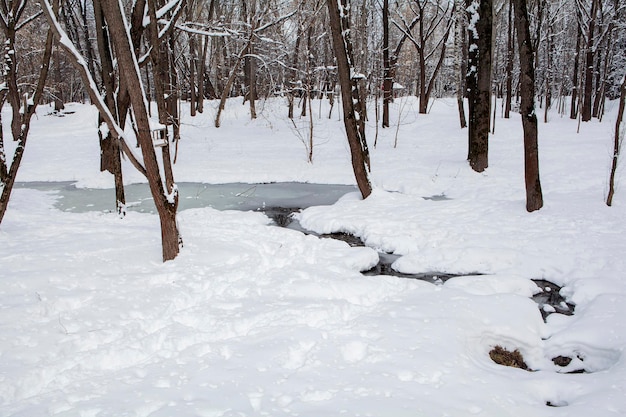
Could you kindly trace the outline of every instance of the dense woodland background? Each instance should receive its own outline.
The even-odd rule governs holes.
[[[307,92],[317,94],[333,89],[337,79],[326,0],[210,0],[204,1],[156,2],[163,16],[171,25],[159,42],[167,44],[169,82],[164,88],[174,91],[183,101],[219,98],[227,89],[227,95],[264,98],[293,93],[299,96]],[[365,75],[369,94],[380,94],[384,77],[383,54],[383,12],[388,15],[389,53],[399,94],[414,94],[422,98],[456,95],[464,78],[468,47],[466,3],[462,1],[440,0],[355,0],[350,3],[355,70]],[[536,76],[537,98],[541,104],[556,105],[565,112],[565,97],[583,105],[590,98],[592,117],[601,117],[605,97],[617,99],[623,69],[626,64],[626,5],[621,0],[527,0],[536,57]],[[519,73],[511,1],[493,0],[493,92],[500,97],[519,96]],[[15,54],[20,61],[19,80],[21,91],[31,93],[38,79],[42,53],[48,25],[35,2],[3,1],[1,7],[5,15],[18,4],[26,3],[19,17]],[[103,84],[94,6],[100,1],[64,0],[60,5],[58,18],[70,39],[82,54],[94,79]],[[79,102],[88,99],[80,77],[61,50],[54,46],[44,98],[48,101]],[[149,98],[155,98],[154,62],[144,57],[140,63]],[[149,52],[150,44],[146,38],[138,42],[140,57]],[[125,3],[127,13],[146,2]],[[573,106],[572,115],[578,115],[578,106]],[[234,69],[234,81],[227,82]],[[202,109],[202,102],[198,101],[195,108]],[[422,110],[428,107],[425,99]]]
[[[4,122],[19,145],[12,158],[5,155],[4,134],[0,135],[1,212],[3,216],[26,143],[30,121],[38,103],[53,102],[59,110],[68,102],[93,102],[101,112],[101,168],[115,175],[119,211],[123,213],[124,197],[120,157],[123,152],[148,179],[161,220],[165,260],[177,256],[180,239],[175,223],[177,199],[169,145],[179,139],[179,106],[190,106],[192,115],[203,111],[204,100],[221,100],[214,126],[219,127],[225,100],[237,97],[250,107],[250,117],[257,117],[256,101],[278,96],[286,98],[285,118],[306,117],[311,98],[343,99],[348,136],[353,154],[353,165],[363,197],[368,195],[367,173],[369,163],[363,125],[367,106],[375,106],[376,125],[389,128],[389,102],[397,95],[417,95],[420,113],[428,112],[430,99],[447,96],[458,97],[460,128],[468,126],[468,161],[477,172],[487,168],[488,136],[496,116],[508,118],[513,110],[523,114],[527,162],[527,210],[536,210],[542,206],[536,153],[536,119],[547,123],[549,108],[580,122],[603,118],[605,100],[619,98],[626,65],[626,3],[622,0],[352,0],[175,0],[168,2],[160,0],[45,0],[41,3],[25,0],[0,0],[0,22],[4,47],[0,105],[10,104],[13,119]],[[135,134],[131,143],[125,130],[130,123]],[[495,97],[502,99],[502,109],[491,104]],[[149,102],[156,102],[157,114],[150,110]],[[141,156],[135,155],[135,146],[141,147]]]

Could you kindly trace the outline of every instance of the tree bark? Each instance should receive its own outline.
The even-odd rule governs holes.
[[[539,174],[537,115],[535,114],[534,93],[535,74],[533,48],[527,9],[525,0],[513,0],[515,11],[520,67],[520,73],[521,105],[520,109],[524,134],[524,151],[526,198],[526,208],[529,213],[539,209],[543,206],[543,200]]]
[[[199,62],[198,79],[198,92],[197,97],[198,101],[197,106],[197,111],[202,114],[204,110],[204,101],[206,94],[205,90],[206,68],[206,61],[208,50],[208,43],[209,41],[205,36],[202,40],[202,50],[201,57]]]
[[[147,177],[151,193],[160,219],[163,261],[172,260],[178,255],[182,241],[176,223],[176,214],[178,203],[178,193],[175,185],[165,191],[152,141],[147,104],[140,77],[138,64],[118,2],[114,0],[102,0],[104,13],[111,32],[111,37],[116,48],[116,54],[119,66],[125,69],[122,73],[128,89],[137,127],[138,140],[140,144]],[[152,46],[158,49],[158,44]]]
[[[592,0],[591,4],[590,19],[588,26],[585,65],[585,81],[583,94],[582,113],[581,121],[590,121],[592,116],[593,77],[594,67],[594,45],[595,23],[597,15],[598,4],[599,0]]]
[[[581,41],[582,35],[580,25],[578,25],[576,44],[575,51],[573,71],[572,82],[572,90],[570,112],[570,119],[576,120],[578,114],[578,103],[579,73],[580,54],[581,48]]]
[[[190,116],[195,118],[197,109],[197,101],[198,101],[196,85],[196,55],[195,36],[191,33],[189,41],[189,49],[190,53],[189,58],[189,77],[190,99]]]
[[[504,111],[504,118],[509,119],[513,94],[512,87],[514,60],[514,33],[513,10],[513,6],[512,1],[509,1],[508,20],[508,25],[507,54],[506,77],[506,93]]]
[[[467,43],[467,27],[466,14],[463,6],[463,0],[455,0],[457,9],[456,13],[455,44],[456,53],[455,62],[455,69],[457,81],[457,105],[459,116],[459,120],[461,129],[466,128],[467,124],[464,107],[464,100],[466,96],[467,57],[468,48]]]
[[[389,105],[392,100],[393,88],[393,82],[389,50],[389,0],[383,0],[382,18],[383,32],[383,81],[383,104],[382,127],[385,128],[390,126],[389,115]]]
[[[110,49],[110,40],[108,31],[105,27],[103,14],[101,4],[99,0],[94,0],[93,4],[97,38],[98,51],[100,55],[101,78],[103,84],[104,96],[105,102],[111,114],[117,115],[119,124],[119,115],[116,106],[114,95],[116,88],[114,78],[114,72],[112,52]],[[121,160],[121,151],[118,138],[108,131],[106,137],[102,137],[101,131],[99,129],[99,135],[101,151],[101,171],[109,171],[114,177],[116,200],[116,210],[119,215],[125,215],[125,194],[122,171]],[[99,115],[99,125],[103,122],[102,115]]]
[[[332,36],[332,42],[336,57],[339,82],[341,88],[342,102],[344,113],[344,124],[351,152],[353,169],[358,187],[364,199],[372,193],[372,187],[369,179],[370,163],[369,152],[365,134],[365,120],[363,109],[360,100],[358,77],[353,67],[352,48],[350,38],[349,24],[350,12],[347,0],[327,0]]]
[[[295,96],[294,91],[298,83],[298,64],[302,34],[302,25],[299,23],[292,62],[291,67],[291,77],[288,95],[288,118],[293,119],[294,115],[294,98]]]
[[[612,161],[612,164],[609,181],[609,190],[606,202],[607,206],[611,207],[615,191],[615,178],[620,152],[622,138],[620,136],[621,126],[624,114],[626,102],[626,72],[621,84],[621,89],[619,105],[614,133],[614,149]]]
[[[492,35],[493,31],[492,16],[493,0],[468,0],[468,10],[470,14],[470,22],[475,22],[474,25],[470,24],[468,32],[469,42],[469,65],[468,76],[469,120],[468,143],[468,161],[473,170],[477,172],[483,172],[488,166],[488,149],[491,109],[491,83],[492,61]]]

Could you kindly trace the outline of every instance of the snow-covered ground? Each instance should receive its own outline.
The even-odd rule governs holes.
[[[626,416],[626,189],[618,188],[613,207],[604,205],[617,103],[610,103],[604,121],[578,124],[553,112],[549,124],[540,123],[540,158],[545,207],[532,215],[525,211],[521,122],[516,114],[510,121],[498,117],[490,145],[490,168],[478,175],[466,164],[466,131],[459,128],[454,101],[437,100],[428,115],[418,115],[413,99],[397,99],[393,106],[393,128],[378,131],[377,148],[373,123],[368,126],[375,192],[364,201],[352,192],[333,205],[312,207],[297,215],[302,225],[317,232],[347,231],[360,237],[369,246],[363,249],[277,227],[262,213],[195,208],[178,213],[185,245],[178,259],[162,264],[157,216],[130,211],[124,220],[109,212],[68,213],[53,207],[58,194],[17,187],[0,231],[0,416],[158,417],[181,416],[494,416]],[[220,130],[212,126],[217,103],[208,102],[204,115],[185,119],[174,173],[177,181],[210,183],[290,181],[354,184],[347,142],[336,109],[329,121],[327,105],[314,100],[314,164],[306,162],[307,118],[288,122],[283,101],[260,102],[260,117],[252,122],[239,99],[229,101]],[[112,187],[112,177],[100,172],[94,108],[71,104],[65,117],[50,116],[42,106],[34,123],[18,181],[76,181],[79,187]],[[378,250],[401,255],[394,268],[404,272],[445,272],[463,274],[440,285],[408,279],[360,274],[378,261]],[[544,279],[563,286],[561,294],[576,306],[574,316],[551,314],[545,324],[532,295],[539,290],[531,279]],[[488,353],[496,345],[521,352],[533,372],[497,365]],[[129,184],[143,181],[127,162],[124,177]],[[551,362],[558,355],[574,359],[565,369]],[[623,167],[618,174],[618,186],[626,179]]]

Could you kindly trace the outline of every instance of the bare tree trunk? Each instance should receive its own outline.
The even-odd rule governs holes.
[[[506,76],[506,93],[504,111],[504,118],[510,118],[510,113],[513,93],[512,90],[512,82],[513,76],[512,76],[514,64],[514,33],[513,10],[513,5],[511,0],[509,0],[508,21],[507,55]]]
[[[603,47],[604,51],[604,56],[603,58],[598,50],[598,59],[595,98],[593,108],[593,116],[600,119],[602,118],[606,81],[609,70],[609,64],[611,60],[612,48],[611,49],[613,31],[614,29],[614,21],[610,21],[607,31],[607,37]],[[603,65],[601,65],[601,60],[605,61]]]
[[[457,16],[455,25],[457,25],[455,32],[456,56],[455,60],[458,64],[458,68],[455,67],[457,82],[457,104],[459,115],[460,126],[462,129],[467,127],[467,123],[465,115],[464,105],[464,101],[466,94],[467,57],[468,48],[467,41],[467,35],[466,14],[463,5],[463,0],[457,0],[456,6],[457,8],[456,16]]]
[[[390,126],[389,117],[389,105],[392,100],[393,88],[393,82],[391,64],[389,54],[389,0],[383,0],[382,13],[383,37],[383,78],[383,104],[382,127],[384,128]]]
[[[198,79],[198,92],[197,96],[198,101],[197,106],[197,111],[202,114],[204,110],[205,89],[206,67],[206,61],[208,50],[208,40],[205,36],[202,40],[202,52],[201,57],[199,62]]]
[[[248,96],[250,107],[250,115],[251,119],[257,119],[256,104],[257,97],[256,78],[256,58],[253,56],[255,52],[254,46],[254,42],[251,41],[249,44],[249,48],[248,52],[249,56],[247,62],[248,72]],[[253,25],[253,30],[257,28]]]
[[[577,36],[575,51],[573,71],[572,82],[572,91],[570,111],[570,119],[574,120],[578,117],[578,112],[577,99],[578,101],[579,68],[581,45],[581,41],[582,35],[580,25],[578,25]]]
[[[114,70],[112,52],[110,49],[110,41],[108,29],[105,29],[104,19],[101,4],[99,0],[94,0],[93,4],[97,38],[98,49],[100,56],[101,77],[105,96],[105,102],[111,114],[117,114],[119,124],[119,115],[116,106],[114,95],[116,88],[113,74]],[[121,161],[121,151],[118,138],[109,131],[106,137],[102,137],[101,131],[99,130],[101,153],[101,171],[108,170],[114,177],[116,200],[116,210],[119,215],[125,215],[125,193],[123,181]],[[99,122],[102,123],[102,115],[99,115]]]
[[[249,44],[251,41],[250,38],[238,56],[235,65],[231,69],[230,75],[223,88],[214,125],[217,128],[219,128],[221,123],[221,114],[225,107],[225,104],[228,97],[234,81],[237,75],[237,70],[243,58],[245,53],[248,49]]]
[[[449,35],[451,26],[448,26],[447,30],[444,35],[441,46],[441,52],[439,58],[428,83],[425,92],[424,101],[423,99],[424,104],[423,113],[420,108],[420,110],[424,115],[427,111],[427,108],[437,77],[442,66],[446,55],[447,42]]]
[[[288,95],[288,117],[293,120],[294,112],[294,90],[297,84],[298,78],[298,61],[299,57],[301,40],[302,36],[302,28],[299,23],[292,62],[291,77]]]
[[[598,4],[599,0],[592,0],[591,4],[590,19],[588,26],[586,53],[585,82],[583,94],[582,117],[582,121],[587,121],[591,120],[592,114],[593,75],[594,67],[594,47],[595,21],[597,16]]]
[[[520,111],[524,133],[525,181],[526,189],[526,208],[529,213],[539,209],[543,206],[543,200],[539,174],[538,143],[538,125],[535,111],[534,96],[535,68],[530,29],[526,4],[526,0],[513,0],[515,12],[520,65],[521,101]]]
[[[493,28],[492,19],[493,0],[469,0],[468,9],[470,13],[470,21],[474,21],[475,25],[469,27],[469,67],[468,76],[469,114],[468,157],[470,165],[475,172],[483,172],[488,166],[488,150],[491,109],[491,99],[492,39]]]
[[[197,99],[196,78],[196,52],[195,39],[193,34],[191,34],[189,40],[189,78],[190,100],[190,116],[195,118],[197,110],[197,105],[198,97]]]
[[[161,227],[162,249],[163,261],[172,260],[178,255],[182,241],[176,223],[176,215],[178,203],[178,193],[175,187],[168,187],[167,193],[164,187],[152,140],[146,100],[138,70],[137,62],[133,47],[130,42],[122,13],[117,2],[113,0],[102,0],[103,10],[111,33],[111,37],[116,47],[117,59],[120,67],[127,69],[121,73],[127,85],[133,110],[147,178],[153,199],[159,216]],[[156,49],[159,45],[153,45]],[[156,20],[152,20],[155,25]]]
[[[338,76],[342,94],[342,101],[344,112],[344,123],[352,157],[352,164],[358,186],[363,198],[367,198],[372,193],[372,187],[369,180],[370,162],[368,146],[365,136],[365,120],[363,109],[360,100],[358,77],[353,67],[352,49],[349,28],[350,10],[346,0],[327,0],[333,43],[337,65]]]
[[[621,84],[621,90],[618,113],[617,114],[614,137],[614,149],[609,184],[609,190],[606,202],[607,206],[611,206],[615,191],[615,176],[617,168],[621,145],[623,138],[620,137],[621,126],[624,114],[626,102],[626,72]]]
[[[547,24],[546,49],[546,61],[545,65],[546,69],[545,76],[545,98],[544,119],[544,123],[548,123],[548,114],[552,104],[552,78],[553,76],[552,59],[554,52],[553,29],[551,24]],[[549,2],[546,7],[548,15],[547,22],[551,22],[549,13],[551,12]]]
[[[311,101],[313,90],[313,69],[315,64],[314,55],[313,43],[312,43],[315,24],[315,20],[311,21],[307,31],[307,49],[306,72],[306,78],[304,86],[304,93],[302,110],[301,114],[302,118],[307,116],[307,108],[308,106],[309,115],[313,110],[311,107]]]

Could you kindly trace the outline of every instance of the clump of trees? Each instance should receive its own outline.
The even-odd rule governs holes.
[[[376,100],[376,126],[390,127],[391,105],[401,84],[403,93],[419,96],[419,113],[427,113],[430,101],[439,96],[457,96],[461,129],[468,126],[468,165],[478,173],[488,168],[489,134],[493,134],[496,110],[492,98],[501,98],[503,118],[519,111],[523,123],[528,211],[538,210],[543,204],[539,176],[537,136],[538,110],[543,109],[543,122],[549,122],[548,109],[556,107],[559,113],[582,122],[603,118],[605,100],[620,97],[621,68],[626,64],[626,7],[621,0],[542,0],[531,2],[513,0],[408,0],[400,2],[369,0],[137,0],[132,2],[105,0],[0,0],[0,24],[5,47],[0,88],[0,103],[13,109],[8,131],[17,143],[13,156],[7,155],[4,135],[0,133],[0,222],[5,212],[28,137],[30,121],[40,103],[53,101],[58,110],[68,101],[89,101],[98,107],[100,115],[101,169],[111,172],[115,182],[117,211],[123,216],[125,201],[120,159],[123,154],[147,179],[161,220],[164,261],[176,257],[182,242],[176,223],[178,198],[172,165],[180,131],[178,108],[183,101],[193,115],[204,111],[204,99],[220,99],[214,126],[218,127],[228,100],[237,97],[249,106],[251,119],[257,116],[256,101],[272,97],[284,97],[289,119],[307,116],[312,98],[334,100],[340,96],[355,176],[364,198],[371,194],[369,150],[365,134],[368,98],[382,96],[382,117],[378,121],[378,105]],[[124,133],[127,123],[133,127],[136,148]]]

